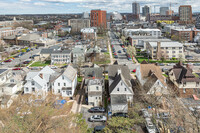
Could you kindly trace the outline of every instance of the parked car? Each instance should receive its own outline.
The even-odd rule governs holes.
[[[105,110],[103,107],[93,107],[88,110],[88,111],[92,113],[98,112],[102,113],[106,111]]]
[[[167,68],[162,68],[162,72],[166,72],[170,69]]]
[[[103,130],[105,127],[105,125],[101,125],[103,126],[95,126],[94,129],[94,133],[98,132],[103,131]]]
[[[134,69],[131,71],[135,73],[136,71],[136,69]]]
[[[150,115],[147,110],[148,109],[141,109],[141,112],[144,118],[149,118],[150,116]]]
[[[23,64],[28,64],[32,61],[24,61]]]
[[[59,67],[55,66],[51,66],[51,69],[57,69]]]
[[[107,119],[106,116],[98,115],[94,115],[90,117],[90,121],[93,122],[106,122]]]
[[[18,68],[20,67],[16,68],[11,69],[13,70],[22,70],[22,68]]]
[[[127,118],[128,116],[128,114],[127,113],[119,112],[117,113],[115,113],[111,116],[114,117],[123,117]]]
[[[121,53],[121,50],[119,50],[118,53]]]
[[[145,125],[148,132],[149,133],[156,133],[156,128],[152,122],[150,118],[145,118]]]
[[[114,58],[118,58],[118,55],[115,55]]]
[[[200,63],[195,63],[192,65],[196,66],[200,66]]]
[[[165,64],[164,63],[160,63],[157,65],[161,66],[165,66]]]
[[[173,66],[177,64],[174,63],[168,63],[167,66]]]
[[[0,65],[4,65],[6,63],[4,62],[0,62]]]
[[[10,58],[9,60],[5,60],[4,62],[11,62],[12,60]]]

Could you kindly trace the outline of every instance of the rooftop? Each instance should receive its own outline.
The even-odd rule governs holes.
[[[182,44],[178,42],[159,42],[161,43],[161,47],[183,47],[183,44]],[[157,47],[158,42],[149,42],[149,44],[153,47]]]

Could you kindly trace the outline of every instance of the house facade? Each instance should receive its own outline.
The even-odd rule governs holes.
[[[126,112],[127,114],[128,108],[128,103],[132,103],[133,101],[133,97],[134,93],[132,89],[132,79],[130,75],[130,71],[126,65],[116,65],[118,64],[109,66],[108,70],[109,84],[109,91],[111,102],[111,111],[112,113],[121,112]]]
[[[50,76],[56,72],[53,70],[48,66],[47,66],[45,67],[40,71],[38,72],[29,72],[26,77],[25,79],[24,90],[24,94],[36,94],[34,95],[38,96],[42,98],[46,98],[45,97],[50,90]]]
[[[53,94],[59,95],[57,94],[59,94],[63,97],[72,97],[74,94],[77,84],[77,72],[72,66],[68,65],[67,69],[62,73],[57,76],[56,77],[54,81],[52,81],[52,90]]]
[[[71,50],[54,50],[56,51],[53,50],[50,56],[51,56],[51,64],[67,64],[71,63]]]
[[[99,79],[93,79],[89,80],[89,81],[87,85],[86,93],[88,94],[88,105],[95,106],[101,106],[103,102],[103,98],[102,94],[103,96],[104,86],[104,81]]]
[[[200,98],[200,79],[192,74],[192,69],[191,69],[188,67],[184,67],[182,63],[180,62],[174,66],[169,72],[169,79],[173,84],[174,89],[177,93],[179,97],[186,98],[191,98],[195,95]]]

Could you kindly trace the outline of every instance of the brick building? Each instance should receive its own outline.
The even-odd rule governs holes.
[[[192,29],[172,29],[171,31],[171,35],[177,37],[178,40],[182,40],[192,42],[193,41],[195,36],[200,32],[200,30],[199,30],[195,28],[190,28]]]
[[[191,23],[192,23],[192,9],[191,5],[182,5],[179,7],[179,11],[180,23],[184,24]]]
[[[100,10],[91,10],[91,12],[90,17],[91,15],[90,19],[91,23],[91,27],[102,27],[106,29],[107,25],[106,18],[106,11]]]

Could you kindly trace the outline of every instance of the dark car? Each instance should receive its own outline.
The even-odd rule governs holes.
[[[88,111],[92,113],[97,112],[101,112],[101,113],[105,112],[105,109],[102,107],[93,107],[88,110]]]
[[[105,125],[101,125],[103,126],[95,126],[94,129],[94,133],[98,132],[103,131],[103,130],[105,127]]]
[[[29,61],[24,61],[23,64],[29,64],[31,62]]]
[[[117,113],[115,113],[111,116],[114,117],[122,117],[127,118],[128,116],[128,114],[127,113],[119,112]]]
[[[114,58],[118,58],[118,55],[114,55]]]
[[[121,53],[121,50],[119,50],[118,53]]]

